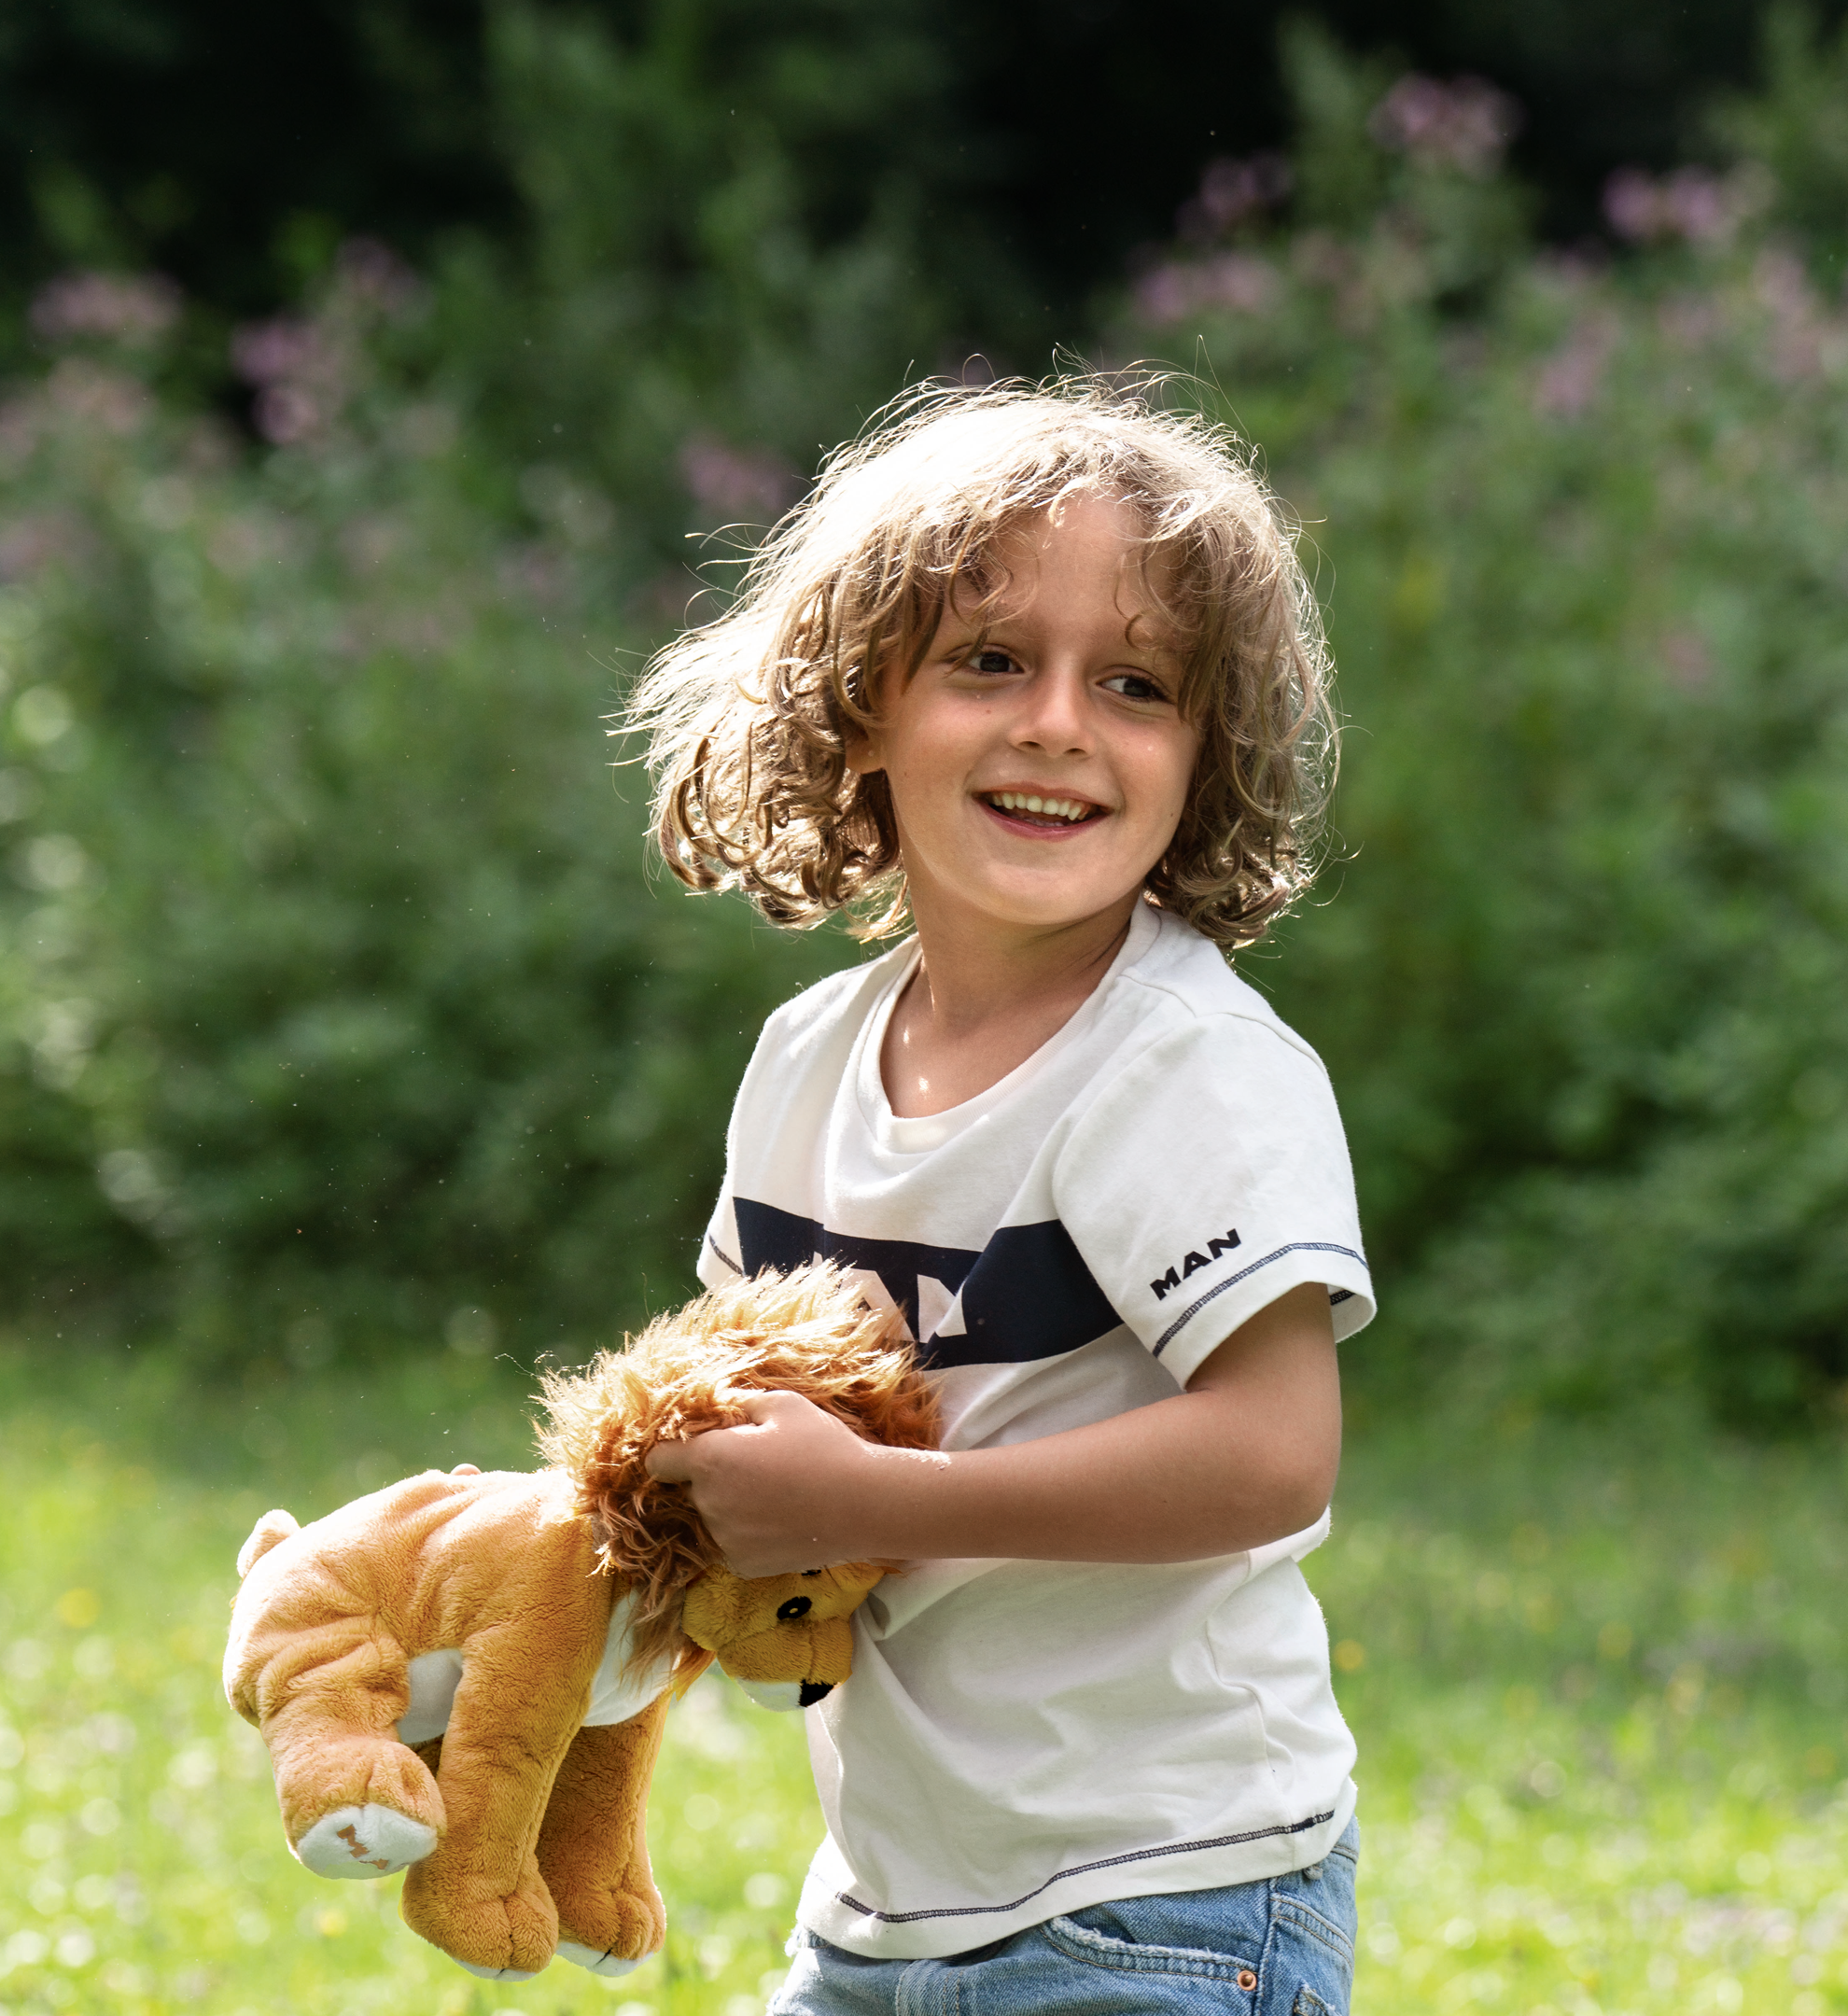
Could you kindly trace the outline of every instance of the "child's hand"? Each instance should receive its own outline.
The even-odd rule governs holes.
[[[647,1457],[647,1469],[659,1480],[690,1484],[696,1507],[735,1574],[748,1579],[808,1570],[860,1557],[852,1540],[855,1503],[880,1454],[813,1403],[789,1393],[749,1393],[739,1395],[749,1423],[707,1431],[685,1441],[659,1444]]]
[[[1114,1417],[1028,1442],[953,1452],[899,1449],[867,1443],[808,1402],[790,1393],[738,1393],[749,1423],[656,1447],[647,1461],[652,1476],[691,1485],[694,1503],[735,1571],[748,1579],[857,1561],[1001,1558],[1159,1564],[1241,1552],[1311,1527],[1329,1503],[1339,1462],[1340,1413],[1337,1353],[1326,1286],[1311,1281],[1293,1287],[1241,1325],[1199,1366],[1184,1392]]]

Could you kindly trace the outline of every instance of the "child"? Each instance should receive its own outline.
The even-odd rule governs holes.
[[[905,1561],[861,1612],[853,1677],[808,1716],[826,1834],[803,1893],[779,2011],[1346,2011],[1353,1939],[1353,1746],[1332,1697],[1323,1621],[1296,1563],[1324,1537],[1340,1440],[1335,1345],[1373,1313],[1341,1126],[1322,1065],[1221,956],[1258,937],[1309,879],[1304,839],[1333,737],[1325,658],[1312,600],[1272,499],[1225,437],[1094,380],[922,394],[833,464],[758,554],[733,610],[663,652],[644,684],[666,861],[693,888],[740,887],[777,923],[805,925],[854,905],[873,936],[911,919],[917,935],[773,1014],[741,1085],[700,1273],[707,1282],[829,1255],[903,1314],[943,1392],[944,1454],[875,1449],[794,1396],[754,1398],[750,1423],[656,1452],[657,1475],[685,1481],[734,1566],[751,1576],[866,1558]]]

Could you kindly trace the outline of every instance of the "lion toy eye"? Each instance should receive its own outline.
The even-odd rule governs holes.
[[[805,1595],[790,1599],[780,1605],[776,1613],[778,1620],[786,1621],[797,1619],[806,1615],[812,1607],[812,1600]]]

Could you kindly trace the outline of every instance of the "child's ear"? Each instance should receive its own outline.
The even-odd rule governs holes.
[[[876,773],[885,767],[885,761],[876,731],[870,731],[850,723],[845,730],[843,740],[843,753],[847,769],[855,775],[865,776]]]
[[[857,699],[857,712],[842,709],[843,752],[847,770],[860,777],[873,775],[886,768],[883,728],[885,709],[894,695],[894,688],[902,689],[905,681],[896,675],[889,660],[865,679]]]

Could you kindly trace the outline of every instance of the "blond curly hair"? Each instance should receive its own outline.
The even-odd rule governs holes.
[[[1142,581],[1182,660],[1178,706],[1201,736],[1193,786],[1174,840],[1145,879],[1145,896],[1227,947],[1255,941],[1311,879],[1313,836],[1332,778],[1337,742],[1329,659],[1314,598],[1295,552],[1295,531],[1241,442],[1197,414],[1163,410],[1158,375],[1083,375],[970,389],[935,383],[914,388],[828,461],[812,494],[784,518],[752,556],[731,609],[667,646],[644,671],[626,719],[649,735],[656,838],[671,872],[693,889],[740,888],[774,923],[807,927],[847,908],[863,938],[888,935],[908,917],[897,833],[885,776],[852,774],[846,760],[849,735],[874,722],[879,677],[889,667],[915,674],[958,586],[973,587],[989,611],[1006,588],[989,556],[1013,527],[1078,494],[1125,500],[1141,517]]]
[[[638,1669],[681,1644],[679,1608],[687,1587],[723,1561],[684,1488],[649,1476],[645,1458],[657,1444],[749,1420],[737,1395],[746,1391],[791,1392],[805,1397],[866,1439],[906,1449],[935,1448],[938,1433],[937,1393],[917,1368],[899,1311],[868,1308],[855,1285],[831,1264],[819,1261],[781,1275],[766,1272],[707,1292],[578,1372],[544,1374],[539,1446],[545,1462],[575,1478],[577,1509],[591,1521],[600,1566],[637,1598],[630,1665]],[[711,1656],[683,1646],[682,1680],[703,1668]]]

